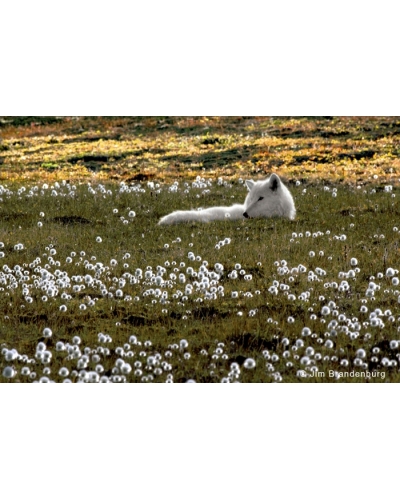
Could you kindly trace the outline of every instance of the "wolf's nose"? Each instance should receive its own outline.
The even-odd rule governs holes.
[[[244,212],[243,215],[245,218],[249,218],[248,214],[246,213],[248,212]]]

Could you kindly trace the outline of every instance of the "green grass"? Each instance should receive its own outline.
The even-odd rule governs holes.
[[[30,185],[18,196],[19,184],[7,183],[12,194],[3,193],[0,208],[0,241],[4,243],[0,279],[0,342],[3,353],[0,358],[0,376],[6,366],[13,366],[17,374],[11,379],[1,377],[2,381],[38,381],[44,374],[52,380],[61,381],[58,371],[63,366],[67,367],[73,380],[78,361],[55,349],[57,341],[71,344],[74,336],[81,337],[81,355],[86,346],[90,359],[99,347],[109,348],[109,354],[98,351],[106,376],[111,376],[116,360],[122,358],[133,366],[126,381],[143,381],[152,373],[154,382],[164,382],[169,372],[175,381],[218,382],[227,377],[233,362],[240,364],[239,382],[330,382],[329,370],[345,372],[366,370],[353,364],[358,349],[365,349],[368,369],[386,373],[384,381],[400,382],[398,366],[383,366],[382,357],[397,361],[398,349],[389,348],[389,341],[399,339],[398,286],[385,276],[386,268],[399,268],[399,233],[393,230],[399,219],[396,187],[390,194],[377,184],[360,188],[337,185],[337,197],[332,196],[332,184],[327,192],[322,183],[290,186],[297,209],[296,221],[277,219],[184,224],[172,226],[157,226],[158,219],[173,210],[243,202],[246,192],[244,186],[235,181],[219,186],[215,183],[206,189],[190,189],[187,194],[181,181],[178,193],[169,193],[167,184],[154,189],[143,183],[144,192],[120,193],[117,183],[103,184],[112,194],[102,194],[98,184],[91,183],[95,193],[90,193],[87,184],[76,184],[76,196],[71,200],[66,185],[56,189],[58,196],[52,196],[53,184],[41,194],[41,185],[29,196]],[[173,280],[170,287],[162,288],[144,279],[132,285],[127,278],[123,288],[118,281],[125,272],[134,275],[136,269],[166,267],[165,281],[175,271],[176,277],[190,265],[196,272],[203,261],[207,261],[210,272],[218,262],[224,266],[224,272],[216,285],[224,287],[224,295],[214,300],[205,300],[201,292],[195,292],[184,301],[172,295],[185,291],[185,285]],[[109,268],[98,278],[114,297],[103,297],[99,285],[74,292],[71,285],[43,302],[44,293],[36,283],[46,263],[52,275],[58,269],[70,277],[95,273],[85,268],[85,261],[94,264],[99,261]],[[359,337],[352,339],[337,327],[337,335],[330,335],[327,324],[338,316],[320,314],[322,307],[332,301],[345,321],[357,318],[360,325]],[[26,359],[6,360],[4,353],[12,348],[34,361],[38,342],[44,342],[53,355],[50,364],[28,363]],[[154,367],[147,368],[147,357],[160,353],[160,362],[167,361],[171,367],[154,374]],[[384,328],[371,327],[368,315],[377,308],[392,313],[382,317]],[[280,275],[276,263],[286,260],[288,270],[303,264],[308,270],[297,275]],[[145,290],[158,288],[168,292],[169,303],[162,304],[153,295],[145,296]],[[122,357],[118,350],[126,344],[133,334],[143,345],[131,345],[132,357]],[[228,277],[237,262],[253,278],[247,282],[242,275],[233,280]],[[357,258],[359,271],[354,278],[339,278],[339,273],[350,271],[350,258]],[[325,377],[299,377],[297,372],[314,365]],[[25,272],[33,301],[29,304],[22,293],[21,273]],[[380,286],[372,300],[365,295],[371,275]],[[318,267],[327,273],[317,281],[308,282],[308,272]],[[299,364],[308,346],[315,350],[308,367]],[[351,287],[345,292],[326,285],[346,279]],[[275,280],[290,287],[274,295],[269,290]],[[36,372],[35,380],[21,374],[24,365]],[[100,332],[111,336],[112,342],[104,344],[97,341]],[[135,375],[133,363],[138,360],[143,363],[142,375]],[[243,368],[246,357],[257,361],[254,369]],[[118,287],[133,300],[127,301],[114,295]],[[51,328],[53,336],[45,340],[42,332],[45,327]],[[302,338],[302,327],[309,327],[314,335]],[[231,242],[216,250],[215,244],[229,237]],[[175,348],[183,338],[189,343],[186,349]],[[187,259],[190,251],[201,258],[200,262]],[[97,363],[90,360],[85,369],[92,372]],[[355,382],[366,379],[352,377],[339,380]],[[216,360],[211,358],[217,348],[223,349]],[[304,346],[293,349],[298,339],[304,340]],[[63,290],[71,296],[68,301],[60,297]],[[65,262],[72,252],[77,252],[71,263]],[[348,368],[339,364],[344,358],[350,362]],[[309,291],[308,302],[298,297]],[[359,312],[364,300],[368,313]],[[63,303],[68,307],[66,313],[58,310]],[[324,345],[328,338],[332,340],[333,348]],[[129,210],[134,210],[137,217],[129,218]],[[231,298],[232,291],[240,292],[238,298]],[[381,349],[374,359],[373,347]],[[21,250],[14,248],[19,242],[25,247]],[[124,225],[121,216],[130,221]],[[57,253],[50,258],[52,248]],[[346,241],[337,238],[344,234]]]

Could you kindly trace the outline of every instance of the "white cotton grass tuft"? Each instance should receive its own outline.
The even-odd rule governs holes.
[[[361,348],[356,351],[356,357],[362,359],[366,358],[366,351],[363,349]]]
[[[396,273],[396,271],[392,268],[390,267],[386,269],[386,277],[394,277]]]
[[[42,333],[45,338],[50,338],[52,335],[52,330],[50,328],[46,327],[46,329],[45,327]]]
[[[246,370],[251,370],[255,368],[256,366],[256,361],[252,358],[247,358],[244,362],[243,364],[243,368],[248,369]]]
[[[16,374],[16,372],[14,368],[9,366],[6,366],[3,370],[3,374],[2,372],[3,377],[8,378],[13,378]]]
[[[321,314],[324,316],[329,315],[331,312],[330,308],[327,306],[323,306],[321,310]]]
[[[187,340],[186,339],[182,339],[181,341],[180,339],[179,346],[181,350],[183,350],[188,348],[189,344]]]
[[[61,377],[67,377],[69,374],[69,370],[65,367],[61,367],[58,373]]]

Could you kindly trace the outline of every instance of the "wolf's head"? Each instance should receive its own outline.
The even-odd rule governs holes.
[[[245,201],[245,211],[242,215],[247,218],[253,218],[260,217],[264,218],[273,217],[285,217],[291,219],[295,218],[296,212],[293,199],[290,193],[277,174],[273,173],[269,178],[264,181],[257,181],[247,180],[246,185],[249,191]]]

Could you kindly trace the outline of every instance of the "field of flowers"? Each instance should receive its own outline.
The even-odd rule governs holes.
[[[2,118],[0,133],[0,380],[4,382],[399,382],[400,322],[398,173],[400,121],[394,118],[67,118]],[[296,220],[251,220],[157,226],[158,219],[172,210],[241,203],[246,195],[245,178],[261,179],[276,171],[292,192],[297,210]]]

